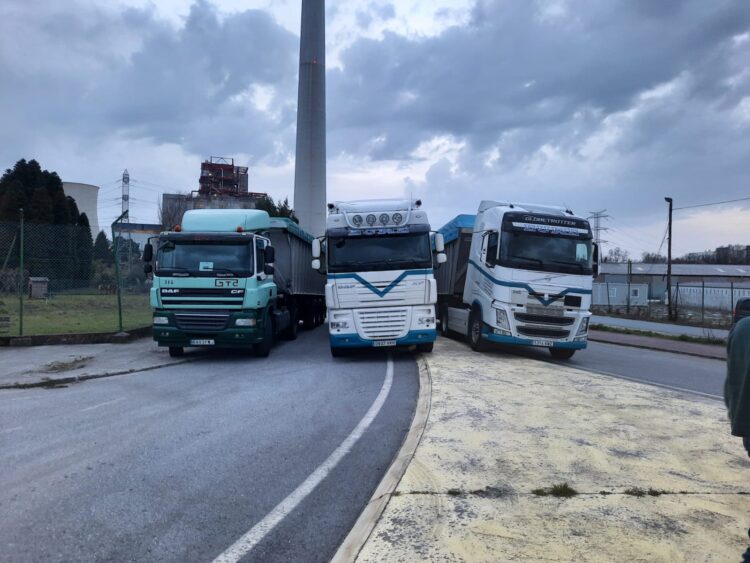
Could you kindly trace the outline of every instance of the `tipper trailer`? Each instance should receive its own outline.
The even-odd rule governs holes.
[[[310,269],[312,237],[287,218],[270,218],[266,211],[233,209],[203,209],[185,211],[182,224],[158,236],[155,247],[148,243],[144,252],[147,273],[153,272],[151,303],[153,310],[153,336],[159,346],[169,347],[170,356],[180,356],[187,346],[253,349],[258,356],[267,356],[277,335],[289,339],[296,338],[300,320],[307,329],[323,323],[325,315],[324,293],[325,277]]]
[[[577,350],[586,348],[587,342],[593,278],[597,272],[598,250],[593,242],[589,222],[562,207],[482,201],[476,215],[459,215],[440,229],[445,246],[446,262],[436,273],[438,288],[438,313],[441,334],[446,335],[453,332],[465,335],[474,350],[483,350],[489,342],[546,347],[554,358],[569,359]]]
[[[437,293],[432,262],[441,263],[445,258],[440,248],[433,251],[430,239],[430,224],[419,200],[367,200],[329,204],[325,242],[328,278],[325,290],[331,354],[340,357],[347,349],[415,345],[420,352],[431,352],[437,335],[435,309]],[[313,246],[313,268],[319,269],[321,245],[316,242]]]

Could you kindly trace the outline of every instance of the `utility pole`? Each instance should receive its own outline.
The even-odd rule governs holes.
[[[128,170],[125,169],[122,176],[122,217],[124,223],[129,223],[129,184],[130,182]],[[128,231],[128,248],[127,252],[128,260],[128,276],[131,272],[131,254],[130,231]],[[116,260],[120,257],[116,255]]]
[[[672,226],[673,204],[673,199],[670,197],[664,197],[665,201],[667,202],[669,207],[668,216],[668,247],[667,270],[667,289],[668,311],[668,316],[669,320],[674,320],[673,316],[671,282],[672,260]]]

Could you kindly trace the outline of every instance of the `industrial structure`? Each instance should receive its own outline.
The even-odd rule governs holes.
[[[175,225],[181,222],[182,217],[186,211],[196,209],[255,209],[259,199],[266,197],[265,193],[248,192],[248,167],[236,166],[233,158],[213,156],[201,163],[201,170],[199,178],[199,188],[188,194],[163,194],[160,215],[161,224],[166,229],[170,229]]]
[[[78,208],[81,213],[85,213],[89,221],[92,235],[95,238],[100,230],[98,215],[98,201],[99,187],[95,185],[75,182],[63,182],[63,190],[65,195],[74,199]]]
[[[326,222],[326,125],[325,72],[325,11],[324,0],[302,0],[297,122],[294,198],[294,211],[300,222],[300,227],[315,236],[324,235]]]

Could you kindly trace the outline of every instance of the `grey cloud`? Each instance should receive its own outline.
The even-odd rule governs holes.
[[[11,76],[0,93],[0,112],[16,125],[0,133],[0,141],[6,144],[11,130],[15,147],[33,146],[41,136],[62,134],[96,139],[115,134],[152,139],[158,143],[177,143],[202,156],[220,151],[251,153],[256,160],[276,157],[275,140],[289,144],[293,134],[294,117],[288,110],[289,103],[295,103],[298,38],[275,23],[267,13],[252,9],[223,18],[211,3],[199,0],[192,7],[183,27],[177,29],[157,19],[151,9],[114,11],[73,4],[58,12],[52,4],[23,12],[24,23],[21,29],[7,22],[0,28],[9,42],[23,28],[35,34],[25,55],[41,62],[27,69],[0,56],[0,73]],[[254,86],[274,88],[269,112],[254,108],[247,96]],[[57,58],[56,48],[65,52],[64,73],[43,62]],[[16,120],[19,107],[27,113]]]

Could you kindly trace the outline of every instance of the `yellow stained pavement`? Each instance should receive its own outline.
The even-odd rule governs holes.
[[[414,457],[357,561],[658,561],[737,561],[749,542],[747,532],[750,521],[750,481],[750,463],[738,439],[730,437],[723,403],[499,352],[477,354],[460,342],[441,339],[427,359],[432,379],[431,409],[425,431]],[[532,491],[565,482],[580,494],[571,498],[541,497]],[[663,494],[634,496],[632,492],[650,490]]]

